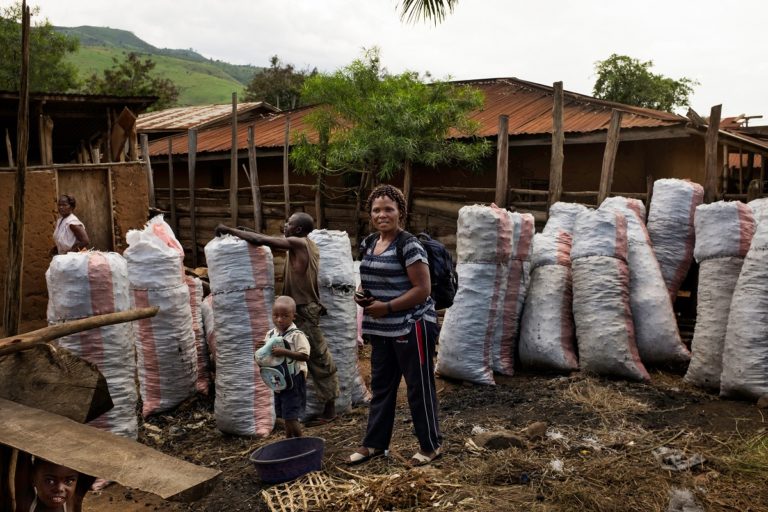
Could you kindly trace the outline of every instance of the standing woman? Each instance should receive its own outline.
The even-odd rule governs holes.
[[[348,459],[348,464],[358,464],[384,454],[389,447],[394,426],[398,387],[402,377],[406,380],[408,400],[419,449],[408,462],[413,466],[426,465],[441,455],[442,436],[438,425],[438,407],[434,376],[434,360],[437,331],[437,319],[432,298],[427,254],[417,239],[403,231],[402,226],[407,215],[405,199],[401,191],[390,185],[380,185],[372,191],[365,205],[376,233],[368,237],[361,248],[361,293],[356,294],[355,300],[364,310],[362,331],[369,336],[372,345],[371,364],[371,399],[366,434],[361,445]],[[403,248],[399,254],[398,245]]]
[[[83,248],[87,248],[90,243],[88,235],[82,222],[75,216],[73,212],[76,206],[76,201],[74,196],[65,194],[60,197],[57,204],[57,208],[60,216],[56,223],[55,229],[53,235],[55,246],[51,250],[51,255],[64,254],[68,252],[77,251]]]

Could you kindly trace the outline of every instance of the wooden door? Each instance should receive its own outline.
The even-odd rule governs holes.
[[[83,223],[88,234],[92,248],[104,251],[113,251],[113,237],[111,195],[111,187],[108,168],[102,169],[57,169],[57,196],[65,194],[74,196],[77,203],[74,212]]]

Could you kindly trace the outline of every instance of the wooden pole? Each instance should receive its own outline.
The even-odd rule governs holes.
[[[553,85],[553,109],[552,113],[553,119],[552,142],[550,166],[549,191],[547,206],[547,212],[552,205],[560,200],[563,191],[562,184],[562,172],[564,157],[564,148],[563,99],[563,82],[555,82]]]
[[[253,205],[254,227],[255,231],[262,233],[262,203],[259,183],[255,145],[255,139],[254,126],[248,126],[248,141],[249,173],[249,178]]]
[[[238,226],[238,167],[237,163],[238,157],[237,128],[237,93],[233,91],[232,96],[231,141],[230,164],[230,182],[229,199],[231,214],[231,222],[232,226]]]
[[[508,162],[509,152],[508,115],[500,115],[497,142],[497,168],[495,198],[495,204],[501,208],[506,208],[507,204],[508,190]]]
[[[764,192],[764,186],[766,174],[766,170],[768,167],[768,162],[766,159],[766,154],[760,154],[761,159],[760,182],[759,196],[761,197]]]
[[[197,245],[196,228],[195,205],[195,172],[196,160],[197,138],[197,129],[193,128],[188,131],[188,142],[189,150],[188,159],[189,193],[189,203],[190,225],[192,245],[191,252],[193,269],[197,267]]]
[[[283,160],[283,184],[284,190],[285,212],[285,218],[286,220],[291,216],[290,201],[289,165],[290,124],[290,114],[286,114],[285,129]]]
[[[410,206],[412,202],[412,165],[410,160],[406,160],[404,163],[403,188],[403,193],[405,201],[406,207],[406,212],[410,212]],[[405,220],[407,227],[408,225],[410,215],[409,213]]]
[[[104,314],[49,326],[23,334],[0,339],[0,356],[2,356],[24,350],[32,346],[48,342],[66,336],[91,329],[155,316],[159,310],[158,306],[132,309],[126,311]]]
[[[23,299],[22,288],[22,278],[24,255],[24,217],[27,160],[29,131],[29,63],[30,57],[29,44],[30,22],[30,10],[25,0],[22,1],[22,34],[21,47],[22,57],[21,62],[19,100],[17,116],[17,170],[15,180],[15,192],[13,204],[9,213],[7,272],[5,286],[4,307],[2,319],[6,335],[12,336],[17,334],[21,315],[21,304]]]
[[[709,203],[714,202],[719,195],[717,188],[717,154],[718,136],[722,105],[714,105],[711,110],[706,136],[705,145],[705,172],[704,195],[704,202]]]
[[[743,194],[743,150],[740,146],[739,151],[739,159],[738,178],[739,176],[738,183],[738,190],[739,194]]]
[[[729,157],[730,153],[728,144],[723,144],[723,162],[722,175],[720,181],[721,190],[724,194],[728,192],[728,182],[730,166],[729,161]]]
[[[615,159],[618,146],[622,115],[621,111],[613,109],[607,136],[606,144],[602,166],[600,185],[598,193],[597,202],[598,206],[609,196],[611,189],[613,179]]]
[[[177,216],[175,200],[174,169],[173,171],[173,138],[169,136],[168,145],[168,169],[169,191],[169,205],[171,217],[171,225],[174,231],[178,235],[179,231],[178,230]]]
[[[319,145],[321,153],[321,164],[322,168],[318,174],[316,183],[315,196],[315,200],[316,220],[315,224],[316,228],[321,229],[326,228],[325,208],[325,177],[324,173],[327,166],[327,160],[329,145],[329,131],[326,129],[320,131],[319,136]]]
[[[6,127],[5,134],[5,140],[8,159],[8,167],[15,167],[14,162],[12,145],[8,129]]]
[[[646,174],[646,197],[645,204],[646,216],[650,209],[653,195],[654,178],[653,178],[652,174]],[[648,219],[642,219],[644,222]]]
[[[149,201],[149,205],[154,208],[156,207],[155,192],[153,174],[149,155],[148,140],[147,134],[141,134],[140,138],[141,142],[141,150],[147,174]]]

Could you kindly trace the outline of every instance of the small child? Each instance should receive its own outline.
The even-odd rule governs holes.
[[[309,359],[310,345],[304,333],[298,329],[294,323],[296,312],[296,305],[294,300],[287,296],[278,296],[275,300],[272,313],[273,322],[275,327],[266,334],[265,341],[275,336],[281,336],[288,347],[272,346],[272,356],[283,357],[294,360],[293,386],[289,388],[275,392],[275,407],[276,417],[284,419],[286,438],[301,437],[302,433],[299,418],[303,415],[306,404],[306,379],[308,368],[306,363]]]
[[[79,476],[78,472],[67,467],[37,458],[33,463],[32,478],[34,497],[28,511],[33,512],[65,512],[73,509],[72,505]]]

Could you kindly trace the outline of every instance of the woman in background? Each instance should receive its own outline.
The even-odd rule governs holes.
[[[53,235],[55,245],[51,250],[51,255],[62,254],[69,252],[78,251],[89,246],[90,242],[87,233],[83,224],[73,212],[76,206],[76,201],[74,196],[64,194],[59,199],[57,205],[59,217],[56,223]]]

